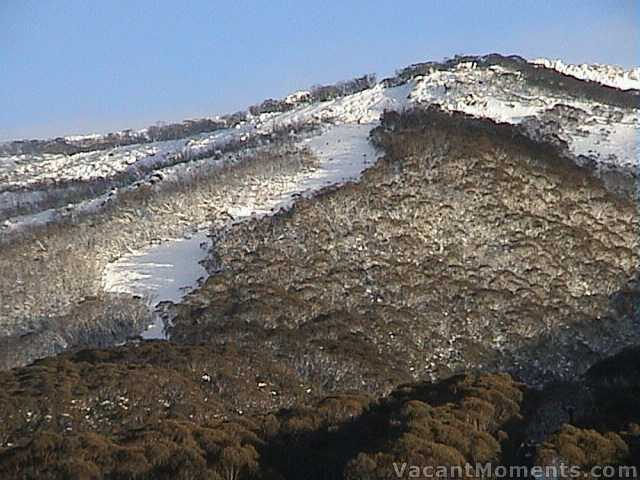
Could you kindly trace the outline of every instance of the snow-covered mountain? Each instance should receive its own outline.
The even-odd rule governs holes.
[[[36,223],[49,221],[51,212],[43,212],[44,206],[50,204],[52,194],[72,199],[66,207],[86,209],[89,200],[91,210],[102,203],[94,198],[82,198],[82,186],[88,184],[103,197],[112,188],[136,188],[139,182],[160,171],[174,175],[193,166],[187,159],[209,157],[231,142],[242,144],[257,136],[268,137],[276,131],[302,125],[363,124],[375,125],[384,110],[396,110],[435,104],[446,110],[464,112],[471,115],[519,125],[526,134],[538,140],[550,141],[561,146],[567,155],[583,163],[590,162],[602,169],[620,169],[632,175],[637,161],[640,91],[619,89],[638,86],[638,69],[631,71],[605,66],[571,66],[558,61],[540,60],[528,62],[519,57],[506,57],[496,54],[480,57],[460,57],[440,63],[434,62],[413,65],[402,70],[395,77],[378,82],[358,92],[324,101],[315,101],[311,92],[295,92],[281,101],[273,101],[275,111],[253,115],[248,112],[239,116],[233,127],[173,140],[143,143],[73,154],[28,154],[0,156],[0,219],[4,218],[5,232],[38,218]]]
[[[264,114],[253,120],[259,129],[268,129],[278,125],[309,122],[354,123],[374,123],[385,109],[399,110],[419,105],[436,104],[447,110],[464,112],[474,116],[491,118],[496,121],[522,125],[535,137],[554,135],[567,143],[571,155],[590,159],[609,167],[633,168],[636,161],[636,145],[638,129],[638,108],[613,105],[574,94],[569,91],[551,91],[543,86],[533,85],[518,71],[505,68],[499,65],[482,66],[475,62],[461,62],[448,69],[433,68],[399,85],[389,86],[384,81],[371,88],[349,96],[316,104],[303,104],[293,110],[278,114]]]

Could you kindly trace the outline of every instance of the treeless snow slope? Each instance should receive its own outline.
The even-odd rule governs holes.
[[[581,64],[579,65],[567,64],[558,59],[553,60],[544,58],[540,58],[532,61],[532,63],[542,65],[548,68],[554,69],[564,74],[573,76],[580,79],[592,81],[624,90],[629,89],[640,89],[640,67],[627,70],[617,66],[596,64]]]
[[[154,246],[126,256],[113,263],[107,265],[103,277],[105,292],[135,294],[149,299],[151,309],[155,311],[154,322],[141,334],[145,338],[165,338],[164,324],[157,308],[162,301],[179,302],[184,295],[197,286],[199,281],[208,274],[202,264],[208,252],[211,242],[204,231],[197,233],[190,238],[180,239]]]
[[[361,92],[332,100],[303,105],[287,112],[263,114],[253,119],[257,126],[258,131],[269,131],[278,126],[292,125],[297,123],[322,122],[361,124],[370,124],[378,122],[380,116],[384,110],[399,110],[406,107],[409,102],[409,96],[414,86],[413,81],[396,87],[385,87],[382,83]]]

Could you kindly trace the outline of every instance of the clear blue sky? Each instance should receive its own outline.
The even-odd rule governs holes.
[[[601,62],[630,66],[638,64],[639,0],[554,0],[384,1],[366,0],[264,1],[62,0],[0,0],[0,139],[52,136],[142,127],[155,122],[214,115],[242,109],[265,98],[282,96],[293,90],[373,72],[383,76],[412,62],[441,59],[459,53],[513,53],[528,57],[558,57],[569,62]]]

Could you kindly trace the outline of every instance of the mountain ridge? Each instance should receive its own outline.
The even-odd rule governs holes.
[[[196,133],[231,127],[246,118],[246,114],[261,104],[257,104],[235,113],[188,119],[178,122],[159,122],[155,125],[138,129],[128,129],[104,133],[92,133],[36,139],[11,139],[0,142],[0,155],[10,154],[10,149],[17,149],[19,145],[41,143],[45,149],[47,143],[57,143],[59,148],[63,148],[61,144],[66,141],[71,150],[74,146],[78,149],[67,153],[78,153],[92,147],[83,144],[98,140],[106,140],[111,136],[120,141],[122,145],[133,143],[135,139],[153,143],[160,135],[166,139],[176,139]],[[404,72],[426,66],[441,68],[463,62],[489,62],[496,65],[505,59],[514,63],[536,65],[555,71],[565,76],[592,83],[621,90],[636,90],[635,95],[640,89],[640,66],[630,69],[604,64],[568,64],[559,59],[536,58],[531,60],[515,55],[505,55],[493,53],[484,55],[459,55],[441,62],[437,61],[419,62],[400,69],[395,77],[384,78],[381,82],[391,84],[397,82]],[[263,102],[282,102],[292,104],[311,98],[312,88],[297,90],[279,100],[270,99]],[[315,90],[329,89],[344,82],[339,82],[333,85],[316,86]],[[170,133],[171,130],[188,130],[189,133]],[[197,126],[209,123],[208,127]],[[370,81],[368,87],[372,86]]]

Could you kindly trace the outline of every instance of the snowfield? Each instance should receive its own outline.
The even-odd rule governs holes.
[[[206,271],[201,262],[206,258],[211,242],[203,230],[189,238],[180,239],[152,247],[123,257],[119,260],[108,265],[103,276],[106,292],[132,294],[147,298],[151,309],[156,312],[153,323],[142,333],[143,338],[165,338],[163,316],[156,310],[161,302],[179,302],[183,296],[196,286],[201,279],[206,277]]]
[[[367,124],[376,123],[384,110],[399,110],[407,107],[410,103],[409,98],[414,85],[411,81],[406,84],[396,87],[388,88],[380,84],[361,92],[332,100],[303,106],[283,113],[262,114],[255,119],[258,131],[268,131],[279,126],[311,122],[321,122]]]
[[[640,67],[629,70],[617,66],[594,64],[582,64],[578,65],[566,64],[559,59],[553,60],[542,58],[536,59],[531,63],[539,64],[556,70],[567,75],[570,75],[580,79],[592,81],[624,90],[629,89],[640,89]]]

